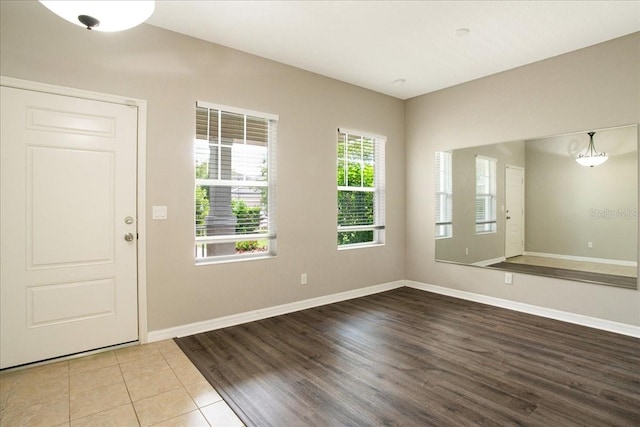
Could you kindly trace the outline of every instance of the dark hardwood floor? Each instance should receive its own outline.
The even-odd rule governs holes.
[[[597,426],[603,425],[640,426],[640,340],[633,338],[408,288],[395,290],[175,340],[247,426],[454,426],[477,425]]]
[[[517,263],[513,262],[500,262],[487,266],[489,267],[508,271],[525,273],[570,280],[576,280],[613,286],[621,287],[634,290],[638,288],[638,281],[637,277],[622,276],[576,270]]]

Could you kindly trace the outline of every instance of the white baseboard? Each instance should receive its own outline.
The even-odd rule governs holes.
[[[485,304],[580,325],[633,337],[640,338],[640,327],[547,308],[444,287],[406,280],[397,281],[310,299],[223,317],[149,332],[147,338],[147,342],[152,342],[195,334],[237,325],[302,310],[365,296],[399,288],[403,286]]]
[[[404,281],[405,286],[412,288],[485,304],[544,317],[584,326],[616,333],[623,335],[640,338],[640,327],[617,322],[551,309],[488,296],[454,289],[407,280],[408,281]]]
[[[271,307],[208,320],[155,331],[150,331],[147,338],[149,342],[154,342],[166,339],[191,335],[199,333],[223,328],[285,314],[333,303],[370,295],[399,288],[405,286],[404,281],[397,281],[344,292],[319,297]]]
[[[523,252],[525,253],[522,255],[557,259],[570,260],[574,261],[587,262],[608,264],[624,266],[637,267],[637,262],[630,261],[609,259],[597,258],[578,256],[558,254],[549,253],[529,252]]]

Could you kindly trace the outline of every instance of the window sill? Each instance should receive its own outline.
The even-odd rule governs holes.
[[[349,250],[357,249],[372,248],[379,247],[383,247],[386,245],[383,243],[368,243],[366,244],[359,244],[347,245],[339,246],[337,247],[338,251]]]
[[[273,259],[277,257],[277,255],[269,254],[259,254],[261,255],[244,256],[221,259],[207,258],[194,261],[196,266],[212,265],[219,264],[225,264],[241,262],[254,261],[260,260]]]

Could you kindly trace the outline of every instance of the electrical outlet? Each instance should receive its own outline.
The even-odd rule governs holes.
[[[307,280],[307,275],[306,273],[302,273],[300,279],[300,284],[302,285],[306,285],[308,283]]]
[[[469,248],[465,248],[465,255],[469,255]]]
[[[509,284],[509,285],[513,284],[513,274],[511,273],[505,273],[505,284]]]
[[[588,242],[588,245],[587,243],[588,248],[591,248],[589,249],[593,248],[593,242]]]

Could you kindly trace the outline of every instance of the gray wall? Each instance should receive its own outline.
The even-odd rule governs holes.
[[[434,227],[434,152],[444,150],[507,141],[527,139],[640,122],[640,32],[621,38],[498,74],[411,99],[406,102],[406,217],[407,227],[406,258],[406,275],[408,279],[564,311],[640,326],[640,291],[517,274],[512,285],[504,285],[504,273],[474,267],[435,262]]]
[[[636,126],[596,132],[594,139],[596,150],[609,153],[609,159],[602,165],[592,168],[579,166],[574,160],[577,154],[584,151],[589,138],[585,133],[574,135],[526,141],[526,230],[525,251],[636,262],[637,258],[637,212],[638,200],[637,171],[638,141]],[[593,247],[588,249],[588,242],[593,242]]]
[[[251,55],[147,25],[118,33],[89,32],[57,17],[36,2],[1,2],[0,73],[5,76],[126,96],[148,100],[147,173],[147,213],[152,205],[168,205],[168,221],[147,221],[148,327],[152,331],[388,282],[404,279],[404,104],[399,100]],[[193,146],[195,131],[195,102],[199,100],[278,114],[278,257],[273,259],[198,266],[194,265]],[[387,136],[386,153],[386,246],[365,249],[338,251],[336,245],[336,133],[339,126]],[[300,273],[308,273],[309,285],[300,286]]]
[[[453,182],[453,237],[436,240],[436,259],[469,264],[504,257],[505,251],[505,216],[503,208],[505,204],[505,169],[506,165],[525,167],[525,154],[524,141],[504,143],[454,150],[452,158]],[[496,233],[487,233],[477,234],[475,230],[475,193],[476,189],[475,160],[477,155],[495,158],[497,162],[496,171],[496,185],[497,229]]]

